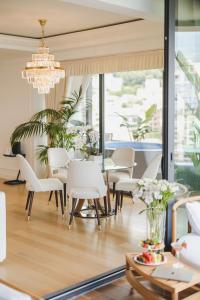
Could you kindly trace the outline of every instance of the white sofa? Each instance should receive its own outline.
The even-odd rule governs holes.
[[[8,286],[4,284],[0,283],[0,300],[31,300],[32,298],[31,296],[27,295],[24,293]]]
[[[199,253],[200,247],[200,236],[197,235],[193,233],[190,233],[180,238],[180,243],[185,242],[187,243],[187,248],[182,250],[180,254],[180,259],[182,262],[191,266],[199,271],[200,269],[200,257]]]
[[[2,262],[6,257],[6,206],[5,197],[5,193],[1,192],[0,193],[0,262]]]
[[[187,246],[186,248],[182,249],[180,255],[180,259],[183,263],[187,264],[196,269],[200,272],[200,257],[199,253],[200,245],[200,196],[192,196],[194,197],[183,198],[176,202],[173,207],[172,228],[172,240],[174,243],[177,239],[176,233],[177,229],[176,222],[177,224],[177,211],[178,207],[185,205],[188,221],[189,226],[188,227],[190,232],[179,239],[180,244],[181,243],[186,242]],[[199,298],[200,300],[200,295]]]

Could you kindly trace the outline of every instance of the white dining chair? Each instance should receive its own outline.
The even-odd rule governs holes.
[[[160,167],[162,155],[161,154],[157,154],[152,160],[146,169],[141,178],[131,178],[123,179],[119,180],[116,184],[116,195],[115,210],[115,214],[116,216],[118,207],[122,208],[123,202],[123,193],[125,192],[129,192],[134,193],[135,189],[136,191],[138,181],[141,179],[149,178],[150,179],[156,179]]]
[[[19,164],[19,168],[23,176],[26,181],[26,187],[28,191],[26,206],[25,208],[27,212],[28,210],[28,220],[30,219],[33,201],[35,191],[36,192],[49,192],[54,191],[59,192],[62,215],[64,218],[63,191],[62,193],[63,186],[62,182],[58,179],[56,178],[38,179],[35,173],[28,162],[23,156],[18,154],[16,157],[17,157]]]
[[[67,168],[69,163],[71,159],[69,154],[65,148],[60,148],[57,147],[53,148],[48,148],[48,158],[49,176],[52,178],[57,178],[63,183],[64,197],[64,206],[66,206],[66,194],[67,174]],[[53,192],[50,192],[49,201],[50,203],[52,196]]]
[[[97,162],[93,161],[71,161],[69,165],[68,171],[68,175],[67,192],[69,199],[72,203],[72,208],[70,216],[69,225],[70,230],[75,212],[77,200],[80,199],[89,200],[93,200],[96,213],[96,215],[98,222],[98,226],[100,230],[101,228],[100,218],[99,211],[99,202],[100,198],[104,198],[105,212],[107,214],[106,204],[106,200],[107,188],[104,182],[103,176],[100,167]]]
[[[120,148],[115,150],[114,151],[111,157],[111,158],[115,165],[128,167],[127,168],[127,170],[119,171],[109,171],[109,174],[108,181],[113,184],[113,194],[115,194],[115,187],[117,182],[122,179],[128,178],[132,178],[135,159],[135,150],[132,148]]]

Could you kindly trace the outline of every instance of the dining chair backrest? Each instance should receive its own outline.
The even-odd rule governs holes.
[[[132,148],[119,148],[114,151],[111,157],[111,158],[116,165],[130,167],[129,172],[130,177],[132,177],[133,170],[133,166],[135,159],[135,150]]]
[[[22,175],[26,181],[28,185],[32,187],[33,189],[33,191],[41,191],[42,189],[40,182],[35,173],[28,162],[22,155],[19,154],[15,157],[17,157],[19,164],[19,168],[22,174]]]
[[[105,185],[103,176],[100,167],[97,162],[93,161],[72,161],[69,163],[68,174],[68,178],[67,191],[69,195],[74,189],[79,188],[95,188],[101,195],[105,190]]]
[[[59,168],[66,167],[68,164],[70,160],[70,157],[66,149],[64,148],[59,148],[55,147],[57,148],[49,148],[48,151],[48,163],[50,167],[54,169]]]
[[[155,156],[150,163],[146,169],[143,175],[142,174],[142,179],[146,178],[155,179],[156,179],[158,172],[161,162],[162,155],[160,154],[159,154]]]

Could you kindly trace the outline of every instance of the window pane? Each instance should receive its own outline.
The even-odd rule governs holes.
[[[135,149],[136,153],[136,161],[140,168],[135,168],[134,173],[134,177],[140,178],[148,164],[157,153],[161,153],[162,149],[162,87],[163,79],[162,70],[146,70],[144,71],[134,71],[113,73],[105,75],[105,140],[106,156],[110,156],[114,149],[121,147],[130,147]]]

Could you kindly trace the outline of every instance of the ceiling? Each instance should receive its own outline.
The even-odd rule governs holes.
[[[129,16],[118,13],[95,9],[96,8],[71,4],[63,1],[49,0],[36,0],[32,1],[28,0],[5,0],[7,1],[0,0],[0,33],[3,34],[15,35],[38,38],[41,36],[39,25],[37,21],[40,18],[46,18],[48,21],[45,31],[45,36],[50,36],[92,28],[132,20],[138,18],[139,16],[132,14]]]
[[[22,51],[7,49],[0,49],[0,61],[7,61],[13,59],[28,58],[26,59],[30,58],[30,54],[26,51]]]

